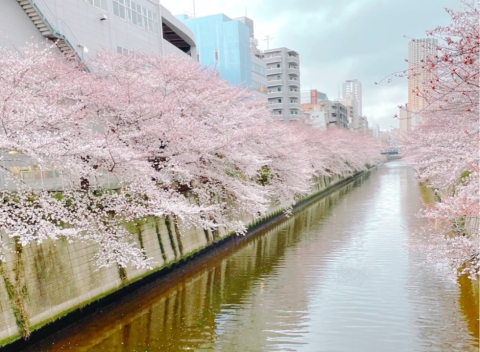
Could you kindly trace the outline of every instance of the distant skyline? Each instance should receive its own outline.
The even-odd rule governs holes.
[[[301,70],[302,90],[317,89],[327,94],[330,99],[340,98],[342,83],[348,79],[357,79],[361,81],[363,89],[363,114],[367,116],[371,127],[375,127],[378,122],[382,131],[399,126],[398,120],[392,117],[398,113],[397,106],[406,103],[408,94],[407,80],[398,78],[389,83],[375,84],[387,75],[408,68],[405,60],[408,56],[408,44],[411,38],[426,38],[425,31],[450,23],[450,19],[444,8],[459,9],[460,0],[338,0],[334,2],[326,0],[299,0],[295,1],[277,0],[231,0],[227,1],[213,0],[161,0],[161,4],[174,14],[187,14],[193,16],[193,3],[197,17],[221,13],[233,18],[247,15],[255,24],[255,34],[261,49],[267,49],[266,36],[270,36],[270,48],[287,47],[297,51],[301,58]]]

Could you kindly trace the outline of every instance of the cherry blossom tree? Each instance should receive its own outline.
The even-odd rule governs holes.
[[[480,271],[479,220],[480,185],[479,126],[479,75],[480,63],[479,59],[480,45],[479,18],[478,3],[464,1],[462,11],[447,10],[453,20],[450,25],[436,28],[426,33],[439,41],[437,54],[427,59],[422,68],[431,72],[431,78],[427,86],[415,92],[428,103],[428,107],[422,113],[422,124],[414,131],[406,137],[404,150],[408,161],[415,169],[419,180],[435,190],[440,201],[428,206],[423,215],[431,220],[428,230],[431,235],[432,246],[429,250],[432,259],[441,259],[448,258],[453,270],[461,274],[467,273],[472,279],[476,279]]]
[[[92,242],[98,245],[97,265],[101,267],[116,263],[121,266],[149,267],[151,262],[122,224],[147,217],[171,217],[178,227],[196,226],[215,231],[222,228],[239,233],[245,233],[245,219],[254,219],[267,213],[272,205],[287,209],[301,197],[310,193],[316,176],[345,177],[381,161],[378,145],[362,134],[338,130],[320,131],[298,123],[285,124],[275,120],[262,102],[257,101],[245,90],[227,85],[212,72],[201,68],[196,63],[176,58],[132,53],[127,56],[105,52],[88,64],[88,72],[74,61],[68,61],[51,51],[30,46],[16,51],[0,51],[0,149],[4,158],[2,173],[6,183],[1,190],[0,229],[4,234],[3,250],[8,250],[16,246],[62,238],[72,241]],[[19,154],[26,165],[34,165],[39,171],[54,169],[59,176],[53,183],[32,184],[13,170],[14,161],[6,161],[9,150]],[[242,219],[239,214],[249,215]]]

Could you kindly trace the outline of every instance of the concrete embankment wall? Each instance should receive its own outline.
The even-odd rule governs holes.
[[[133,268],[124,269],[114,266],[107,268],[97,269],[93,258],[96,252],[96,246],[82,243],[69,243],[65,241],[46,241],[39,245],[34,244],[25,247],[17,246],[17,253],[9,253],[5,261],[0,263],[0,346],[5,345],[53,321],[115,292],[147,276],[193,255],[197,252],[231,235],[226,231],[219,231],[215,234],[194,227],[181,233],[171,218],[152,218],[147,220],[134,222],[127,225],[137,242],[155,262],[152,270],[137,270]],[[319,178],[316,183],[311,195],[299,201],[305,203],[317,195],[339,186],[350,180]],[[272,209],[272,213],[262,220],[267,221],[279,213],[281,209]],[[259,225],[258,221],[254,225]]]

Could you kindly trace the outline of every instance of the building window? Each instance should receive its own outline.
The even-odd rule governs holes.
[[[279,68],[280,68],[280,64],[277,64],[276,67]]]
[[[281,78],[281,76],[279,75],[277,75],[277,79],[280,80]]]
[[[282,90],[281,87],[277,87],[277,91],[281,91]]]
[[[107,11],[107,0],[85,0],[85,2],[90,4],[94,6],[103,10]]]
[[[279,98],[278,101],[278,103],[282,103],[282,99]]]
[[[252,71],[262,76],[266,76],[266,69],[263,67],[253,62],[251,63],[252,69]]]
[[[158,27],[157,14],[142,6],[137,4],[133,1],[129,0],[113,0],[113,9],[114,15],[150,32],[158,35]]]
[[[266,91],[266,86],[261,83],[256,81],[252,81],[252,87],[253,89],[263,93],[267,92]]]
[[[117,53],[125,55],[125,56],[128,55],[129,51],[129,50],[120,46],[117,46]]]

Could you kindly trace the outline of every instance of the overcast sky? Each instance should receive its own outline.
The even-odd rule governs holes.
[[[317,89],[327,94],[330,99],[338,98],[342,83],[347,79],[360,79],[363,87],[363,114],[367,116],[371,127],[375,127],[378,122],[381,130],[387,130],[393,127],[398,127],[398,121],[392,117],[399,112],[397,106],[407,102],[407,83],[405,79],[396,79],[391,83],[383,83],[376,86],[375,83],[391,73],[405,69],[409,38],[418,38],[425,37],[425,31],[440,25],[447,25],[451,21],[443,8],[459,8],[459,0],[222,0],[195,0],[195,13],[197,17],[221,13],[233,18],[246,15],[255,22],[255,36],[259,41],[260,49],[267,49],[266,35],[272,37],[269,48],[284,47],[297,51],[300,56],[301,90]],[[162,5],[176,15],[186,13],[193,16],[193,0],[161,0]]]

